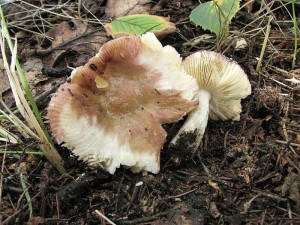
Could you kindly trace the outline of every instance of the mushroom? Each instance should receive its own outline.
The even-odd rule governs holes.
[[[102,46],[98,54],[83,66],[76,68],[71,75],[71,82],[61,85],[50,101],[48,109],[48,116],[51,130],[57,142],[71,149],[73,153],[93,167],[101,167],[113,174],[120,165],[130,167],[133,172],[147,171],[158,173],[160,166],[160,152],[166,138],[166,132],[160,124],[175,122],[179,120],[188,112],[194,109],[198,103],[194,97],[199,88],[196,80],[186,73],[182,65],[182,60],[174,48],[170,46],[163,47],[153,33],[147,33],[141,36],[126,36],[108,42]]]
[[[183,65],[187,73],[196,78],[200,89],[196,95],[199,102],[199,105],[191,112],[189,114],[184,124],[169,145],[177,147],[183,145],[191,150],[196,150],[200,144],[208,122],[208,117],[213,120],[223,120],[223,121],[231,119],[235,120],[239,120],[241,109],[241,100],[251,94],[251,86],[246,74],[243,70],[237,63],[218,53],[204,50],[195,53],[189,56],[184,60]]]

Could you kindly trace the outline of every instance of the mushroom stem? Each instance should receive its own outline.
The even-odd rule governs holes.
[[[195,150],[199,147],[207,125],[209,113],[209,106],[211,95],[209,91],[200,89],[195,97],[199,99],[199,105],[191,112],[189,114],[184,124],[176,135],[173,139],[170,144],[173,147],[185,147],[191,150]]]

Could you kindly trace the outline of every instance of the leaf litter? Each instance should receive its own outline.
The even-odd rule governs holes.
[[[119,17],[122,16],[137,14],[148,14],[150,9],[151,9],[151,0],[125,0],[121,1],[115,0],[108,0],[105,9],[105,17],[109,19],[114,19]]]
[[[2,170],[2,197],[0,203],[0,222],[7,224],[23,223],[32,224],[44,223],[77,224],[105,224],[104,219],[95,214],[96,209],[116,224],[262,224],[296,223],[300,220],[299,209],[299,186],[300,158],[299,85],[286,79],[299,79],[299,62],[295,70],[291,69],[291,57],[293,50],[292,23],[283,23],[292,19],[289,15],[292,6],[288,3],[271,1],[267,4],[262,1],[254,1],[249,8],[240,10],[232,21],[224,54],[240,63],[247,73],[254,91],[252,95],[242,102],[243,109],[240,121],[214,122],[210,121],[201,146],[196,153],[190,154],[178,149],[168,149],[168,143],[183,124],[183,121],[165,126],[169,136],[162,153],[161,171],[158,175],[148,174],[134,174],[125,169],[119,169],[115,175],[110,175],[101,170],[89,169],[66,149],[60,147],[60,153],[65,160],[68,174],[60,176],[42,156],[36,156],[30,159],[25,155],[0,155]],[[67,79],[67,73],[62,73],[63,69],[82,65],[99,50],[102,44],[109,40],[102,26],[95,18],[107,23],[117,14],[105,12],[114,9],[118,1],[99,1],[89,0],[87,5],[81,5],[80,18],[78,16],[78,2],[70,2],[58,5],[45,1],[43,6],[36,3],[36,8],[29,4],[34,1],[12,3],[6,6],[6,13],[12,33],[25,32],[19,40],[19,53],[23,68],[27,66],[33,80],[31,87],[37,98],[42,98],[38,105],[44,116],[50,94]],[[200,49],[217,50],[214,36],[208,32],[196,27],[187,20],[189,13],[197,6],[198,1],[175,1],[152,1],[147,3],[146,12],[160,16],[169,17],[171,22],[175,23],[179,32],[169,35],[162,40],[163,44],[169,44],[176,48],[184,57]],[[264,38],[264,30],[270,13],[273,17],[271,30],[260,72],[255,71]],[[0,150],[21,149],[19,150],[38,149],[34,142],[28,141],[22,144],[8,144],[1,141]],[[33,217],[29,218],[28,206],[19,179],[21,170],[26,180],[33,207]],[[57,75],[64,74],[59,78],[41,74],[40,59],[43,68]],[[247,46],[236,51],[235,40],[245,39]],[[123,11],[117,16],[124,16],[132,13]],[[128,1],[133,7],[137,1]],[[300,10],[297,5],[296,10],[298,14]],[[95,8],[84,8],[91,5]],[[18,15],[24,16],[22,21]],[[36,67],[34,59],[39,63]],[[192,44],[192,40],[199,40]],[[139,181],[142,185],[136,186]]]

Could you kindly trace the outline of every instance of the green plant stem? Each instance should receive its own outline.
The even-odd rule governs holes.
[[[292,64],[292,69],[296,68],[295,67],[296,60],[297,54],[297,45],[298,47],[297,38],[297,20],[295,10],[295,0],[292,0],[292,12],[293,18],[294,34],[294,50]]]
[[[36,118],[42,129],[48,140],[51,144],[53,144],[50,136],[44,124],[41,116],[37,106],[32,95],[27,81],[25,77],[25,75],[22,69],[18,59],[16,57],[16,63],[15,61],[16,68],[18,72],[22,86],[24,90],[31,107]],[[14,45],[9,35],[9,32],[5,22],[4,24],[3,22],[3,26],[2,28],[7,35],[6,39],[11,52],[13,52],[14,48]],[[0,16],[2,21],[6,21],[5,20],[3,12],[1,5],[0,8]]]
[[[46,155],[42,152],[34,151],[17,151],[19,150],[11,151],[4,151],[0,150],[0,154],[26,154],[39,155],[41,156]]]
[[[26,183],[22,174],[21,172],[20,177],[20,181],[22,188],[25,193],[25,197],[29,205],[28,204],[29,208],[29,217],[32,217],[33,211],[33,207],[31,202],[31,198],[29,194],[28,189],[26,185]]]
[[[8,119],[7,116],[3,115],[0,115],[0,120],[4,119]]]

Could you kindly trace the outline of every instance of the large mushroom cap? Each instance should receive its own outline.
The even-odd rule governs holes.
[[[247,76],[241,67],[237,63],[218,53],[210,51],[200,51],[191,55],[184,60],[183,65],[187,73],[196,78],[200,89],[207,90],[210,94],[209,117],[214,120],[226,120],[239,117],[241,110],[241,106],[240,101],[251,93],[251,86]]]
[[[197,105],[193,98],[198,89],[198,85],[194,78],[186,74],[182,66],[181,58],[174,48],[167,46],[163,47],[152,33],[148,33],[142,36],[129,36],[116,39],[104,44],[97,55],[91,59],[84,66],[76,68],[72,73],[71,82],[63,84],[54,95],[48,107],[48,115],[51,129],[54,136],[58,142],[71,149],[78,157],[92,166],[100,166],[113,173],[121,164],[130,167],[134,171],[140,171],[144,170],[157,173],[160,167],[160,151],[165,140],[166,133],[160,124],[164,123],[175,122]]]

